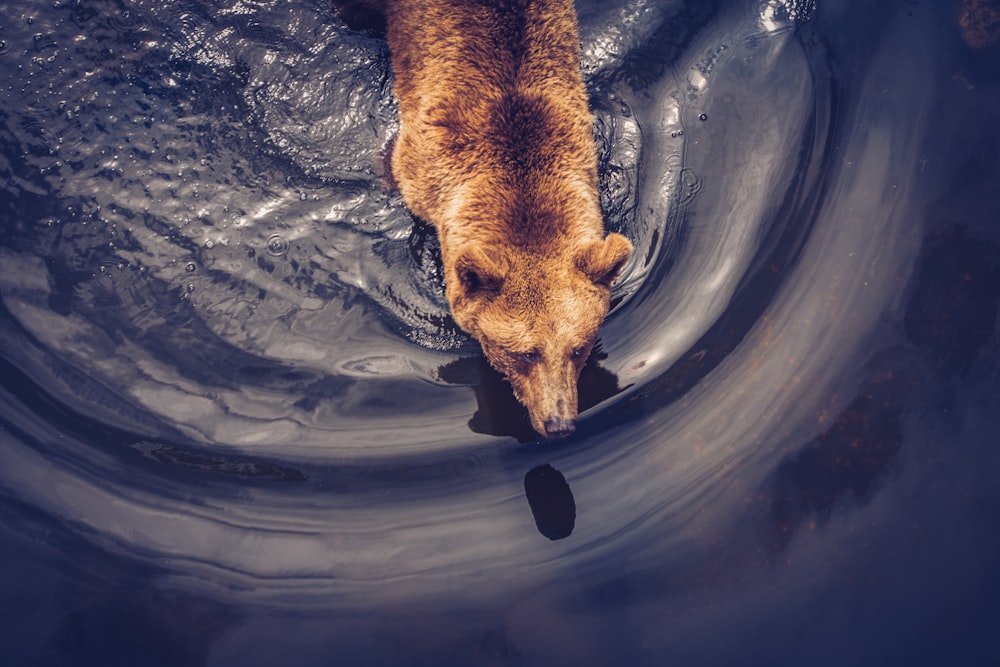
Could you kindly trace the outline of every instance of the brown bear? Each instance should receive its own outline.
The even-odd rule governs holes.
[[[516,398],[527,408],[534,429],[546,438],[565,437],[574,431],[578,407],[577,380],[597,338],[598,329],[608,311],[612,284],[633,250],[630,242],[618,233],[605,234],[597,187],[597,154],[580,62],[578,30],[573,0],[386,0],[376,3],[384,17],[399,107],[400,127],[391,158],[391,175],[411,212],[435,226],[440,240],[447,296],[455,323],[479,341],[488,361],[510,381]]]

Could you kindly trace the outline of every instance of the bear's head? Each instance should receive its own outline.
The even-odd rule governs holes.
[[[455,322],[479,341],[489,363],[509,380],[516,398],[527,408],[534,430],[548,438],[566,437],[574,431],[578,412],[577,381],[597,338],[598,330],[608,311],[612,285],[633,249],[627,238],[613,232],[605,238],[569,245],[560,251],[543,253],[521,250],[491,253],[481,245],[469,244],[458,253],[446,274],[447,293]]]

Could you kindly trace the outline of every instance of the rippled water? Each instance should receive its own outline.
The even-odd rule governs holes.
[[[959,3],[615,1],[579,1],[585,75],[592,97],[608,228],[627,234],[636,247],[581,385],[582,419],[576,435],[561,443],[536,441],[524,412],[447,313],[434,232],[412,220],[386,180],[382,155],[397,126],[386,45],[375,35],[348,31],[321,1],[56,2],[0,7],[0,541],[3,665],[636,664],[991,664],[1000,659],[998,491],[1000,184],[1000,45],[961,39]]]

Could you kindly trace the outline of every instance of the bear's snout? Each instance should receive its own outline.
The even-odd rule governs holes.
[[[567,418],[556,416],[550,416],[544,423],[545,436],[549,438],[563,438],[572,434],[575,430],[576,424],[576,420],[572,418]]]
[[[574,373],[568,379],[571,386],[562,388],[571,396],[558,396],[555,400],[545,401],[538,408],[537,413],[532,414],[533,426],[539,434],[550,439],[556,439],[568,437],[575,431],[577,414],[576,405],[576,378]],[[549,407],[545,408],[546,402]]]

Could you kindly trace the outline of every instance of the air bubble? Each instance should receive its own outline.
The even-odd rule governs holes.
[[[697,197],[702,187],[702,180],[699,174],[692,169],[688,168],[683,168],[680,174],[678,192],[681,205],[687,205]]]
[[[268,253],[274,256],[279,256],[284,254],[288,250],[289,244],[287,240],[282,236],[278,234],[273,234],[267,238],[266,248]]]

